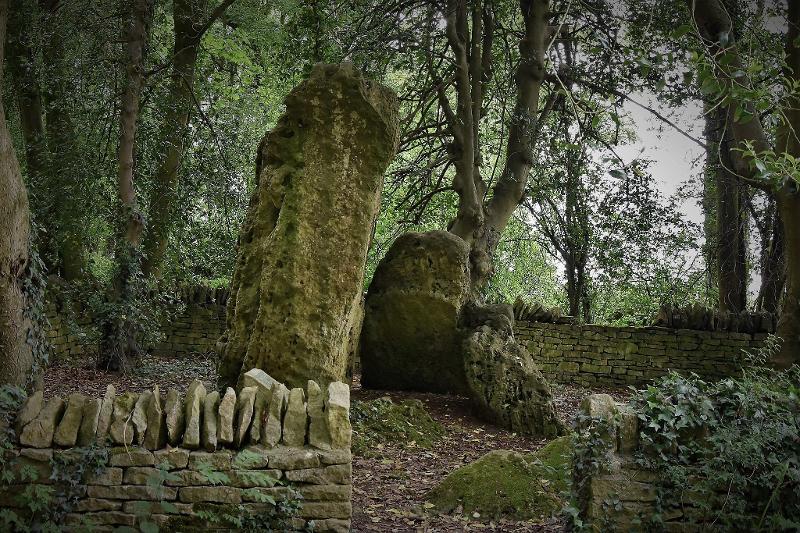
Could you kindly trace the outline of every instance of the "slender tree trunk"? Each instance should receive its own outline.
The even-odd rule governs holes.
[[[784,297],[776,334],[783,340],[780,351],[773,359],[773,364],[781,368],[787,368],[793,364],[800,362],[800,192],[795,191],[780,191],[777,197],[778,207],[783,221],[786,267],[786,293]]]
[[[774,314],[778,314],[785,284],[785,273],[786,269],[784,251],[783,225],[774,200],[770,198],[768,207],[765,214],[761,234],[761,284],[757,301],[758,309]]]
[[[29,211],[27,194],[6,123],[2,95],[0,95],[0,375],[0,382],[22,386],[26,385],[33,365],[33,356],[30,345],[26,342],[31,325],[25,314],[26,303],[25,282],[29,267]],[[8,0],[0,0],[0,85],[2,85],[2,71],[9,7]]]

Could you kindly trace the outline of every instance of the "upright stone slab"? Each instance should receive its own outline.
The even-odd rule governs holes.
[[[54,432],[65,410],[65,402],[59,397],[52,397],[45,405],[36,417],[24,427],[20,436],[20,442],[23,446],[35,448],[49,448],[52,444]]]
[[[406,233],[397,238],[377,267],[367,294],[359,354],[362,368],[362,384],[365,388],[453,393],[463,394],[466,390],[462,359],[462,333],[459,326],[462,311],[471,294],[470,247],[464,240],[446,231],[433,231],[425,233]]]
[[[146,391],[140,394],[135,404],[131,420],[136,431],[136,444],[142,446],[145,440],[148,423],[146,410],[152,398],[153,393],[150,391]]]
[[[320,65],[315,66],[309,78],[293,90],[285,100],[286,112],[262,143],[257,166],[260,172],[240,238],[239,254],[231,285],[226,333],[221,340],[220,382],[227,386],[237,382],[241,373],[252,368],[268,369],[272,377],[291,387],[303,387],[309,378],[325,383],[346,379],[349,354],[360,329],[360,306],[365,261],[379,205],[383,174],[394,155],[398,137],[398,102],[392,92],[379,84],[365,80],[352,65]]]
[[[92,398],[94,399],[88,399],[84,405],[83,413],[80,428],[78,434],[77,444],[80,446],[87,446],[95,441],[97,432],[99,419],[102,406],[102,399]]]
[[[324,395],[319,385],[314,380],[309,380],[307,386],[308,393],[307,408],[308,416],[310,420],[308,437],[310,446],[326,450],[331,449],[330,434],[328,430],[327,421],[324,410]]]
[[[194,380],[190,385],[187,391],[185,403],[185,417],[186,425],[183,440],[183,447],[190,449],[196,449],[200,447],[201,416],[203,411],[206,394],[206,390],[203,384],[198,380]]]
[[[279,382],[262,370],[258,368],[254,368],[246,372],[242,377],[242,383],[243,387],[257,387],[269,393],[275,385]]]
[[[163,401],[158,385],[153,390],[149,401],[146,408],[147,427],[144,440],[144,447],[151,451],[163,448],[167,441],[167,429]]]
[[[15,421],[14,427],[17,434],[21,432],[22,428],[36,418],[44,406],[44,400],[43,391],[38,390],[28,397],[17,414]]]
[[[307,424],[307,416],[305,398],[304,392],[302,388],[294,388],[290,391],[283,423],[282,440],[284,445],[292,447],[303,447],[305,443],[306,430]]]
[[[264,424],[265,424],[268,411],[269,402],[272,395],[271,389],[267,390],[261,387],[257,387],[253,413],[253,418],[250,433],[250,438],[251,442],[256,443],[260,442]]]
[[[325,411],[331,439],[331,445],[335,448],[350,448],[352,435],[352,427],[349,418],[350,400],[349,387],[343,383],[339,382],[329,383],[328,392],[328,398]]]
[[[234,447],[239,448],[246,440],[247,434],[252,421],[256,396],[258,389],[257,387],[244,387],[240,392],[237,402],[236,411],[236,421],[234,433]]]
[[[172,389],[167,392],[164,409],[166,420],[167,434],[168,442],[173,446],[177,446],[181,441],[185,425],[185,416],[184,405],[179,394],[176,390]]]
[[[212,391],[206,395],[204,401],[201,440],[202,447],[207,451],[212,452],[216,450],[217,444],[218,420],[218,413],[220,398],[218,391]]]
[[[109,430],[109,434],[113,442],[120,445],[129,446],[133,443],[135,435],[135,428],[131,420],[134,408],[139,395],[135,393],[129,392],[115,397],[114,402],[114,406],[111,425]]]
[[[116,391],[114,386],[109,384],[106,389],[106,392],[102,401],[100,412],[98,420],[98,425],[96,435],[97,441],[101,443],[105,443],[112,420],[113,411],[113,407]]]
[[[76,444],[81,423],[85,403],[87,399],[83,394],[78,393],[74,393],[69,396],[66,409],[56,430],[53,439],[54,444],[63,447],[71,447]]]
[[[228,387],[219,405],[217,423],[217,440],[219,445],[232,445],[234,437],[234,422],[236,403],[236,394],[233,388]]]
[[[281,441],[282,429],[283,415],[285,411],[289,392],[287,388],[282,384],[278,384],[273,390],[265,425],[264,424],[261,439],[261,443],[269,447],[274,447]]]

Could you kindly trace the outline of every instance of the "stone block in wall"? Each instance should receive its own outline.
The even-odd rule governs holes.
[[[336,484],[347,484],[351,483],[352,471],[351,465],[335,465],[319,468],[314,468],[295,470],[286,470],[286,479],[291,482],[317,484],[317,485]]]
[[[179,501],[186,503],[206,502],[219,503],[237,504],[242,502],[241,489],[233,487],[221,486],[204,486],[202,487],[182,487],[179,489],[178,496]]]
[[[120,500],[149,500],[153,501],[168,500],[175,500],[177,496],[177,489],[169,487],[158,487],[146,486],[124,485],[115,486],[97,485],[89,485],[87,488],[87,493],[90,498],[94,498]]]

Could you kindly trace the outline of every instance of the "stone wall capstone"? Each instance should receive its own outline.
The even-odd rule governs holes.
[[[147,518],[167,531],[209,527],[196,512],[222,505],[243,505],[245,509],[256,511],[266,507],[263,496],[281,499],[291,486],[302,495],[302,507],[292,523],[300,529],[313,519],[315,531],[349,531],[351,518],[352,470],[350,445],[349,388],[341,382],[332,382],[324,393],[315,382],[309,381],[306,389],[295,388],[284,399],[285,386],[257,368],[246,373],[241,391],[227,390],[221,402],[217,391],[207,393],[202,383],[194,380],[183,399],[175,390],[165,394],[156,387],[152,392],[118,394],[111,385],[103,399],[89,399],[81,394],[45,399],[40,391],[30,396],[17,414],[14,428],[19,443],[11,449],[4,465],[24,479],[23,472],[37,471],[36,480],[0,488],[0,507],[15,509],[24,507],[19,495],[30,485],[51,485],[52,459],[78,453],[77,447],[97,442],[110,444],[108,462],[101,471],[89,473],[80,484],[77,501],[64,522],[78,532],[89,520],[102,529],[135,525],[142,506],[151,506]],[[154,487],[152,480],[165,470],[169,472],[161,487]],[[259,474],[280,482],[281,486],[259,482]],[[205,474],[210,469],[225,475],[213,481]]]

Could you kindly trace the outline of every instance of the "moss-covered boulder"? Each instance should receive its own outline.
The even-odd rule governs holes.
[[[413,399],[395,403],[388,397],[367,401],[352,401],[350,417],[353,425],[353,435],[352,450],[356,455],[369,456],[375,454],[381,444],[391,443],[402,446],[411,446],[430,449],[445,433],[444,427],[431,417],[420,400]]]
[[[380,201],[383,174],[394,155],[398,137],[398,102],[392,91],[366,79],[351,65],[319,65],[315,66],[309,78],[293,90],[285,100],[286,112],[261,144],[257,167],[257,182],[239,240],[238,257],[231,284],[226,333],[220,341],[219,377],[222,387],[236,384],[242,372],[259,367],[290,388],[304,387],[310,378],[324,386],[331,381],[345,381],[349,358],[361,327],[360,323],[364,265]]]
[[[469,245],[459,237],[444,231],[432,231],[425,233],[407,233],[397,238],[376,270],[366,298],[363,327],[361,335],[360,356],[362,368],[362,385],[375,389],[465,393],[461,347],[462,333],[459,327],[461,312],[470,295],[470,274]]]
[[[476,461],[454,471],[426,495],[426,499],[434,505],[434,511],[448,513],[458,510],[468,515],[478,513],[483,518],[509,518],[519,520],[545,518],[558,513],[564,505],[564,496],[568,488],[568,478],[570,470],[571,441],[569,437],[560,437],[532,455],[524,455],[514,451],[496,450],[488,453]]]

